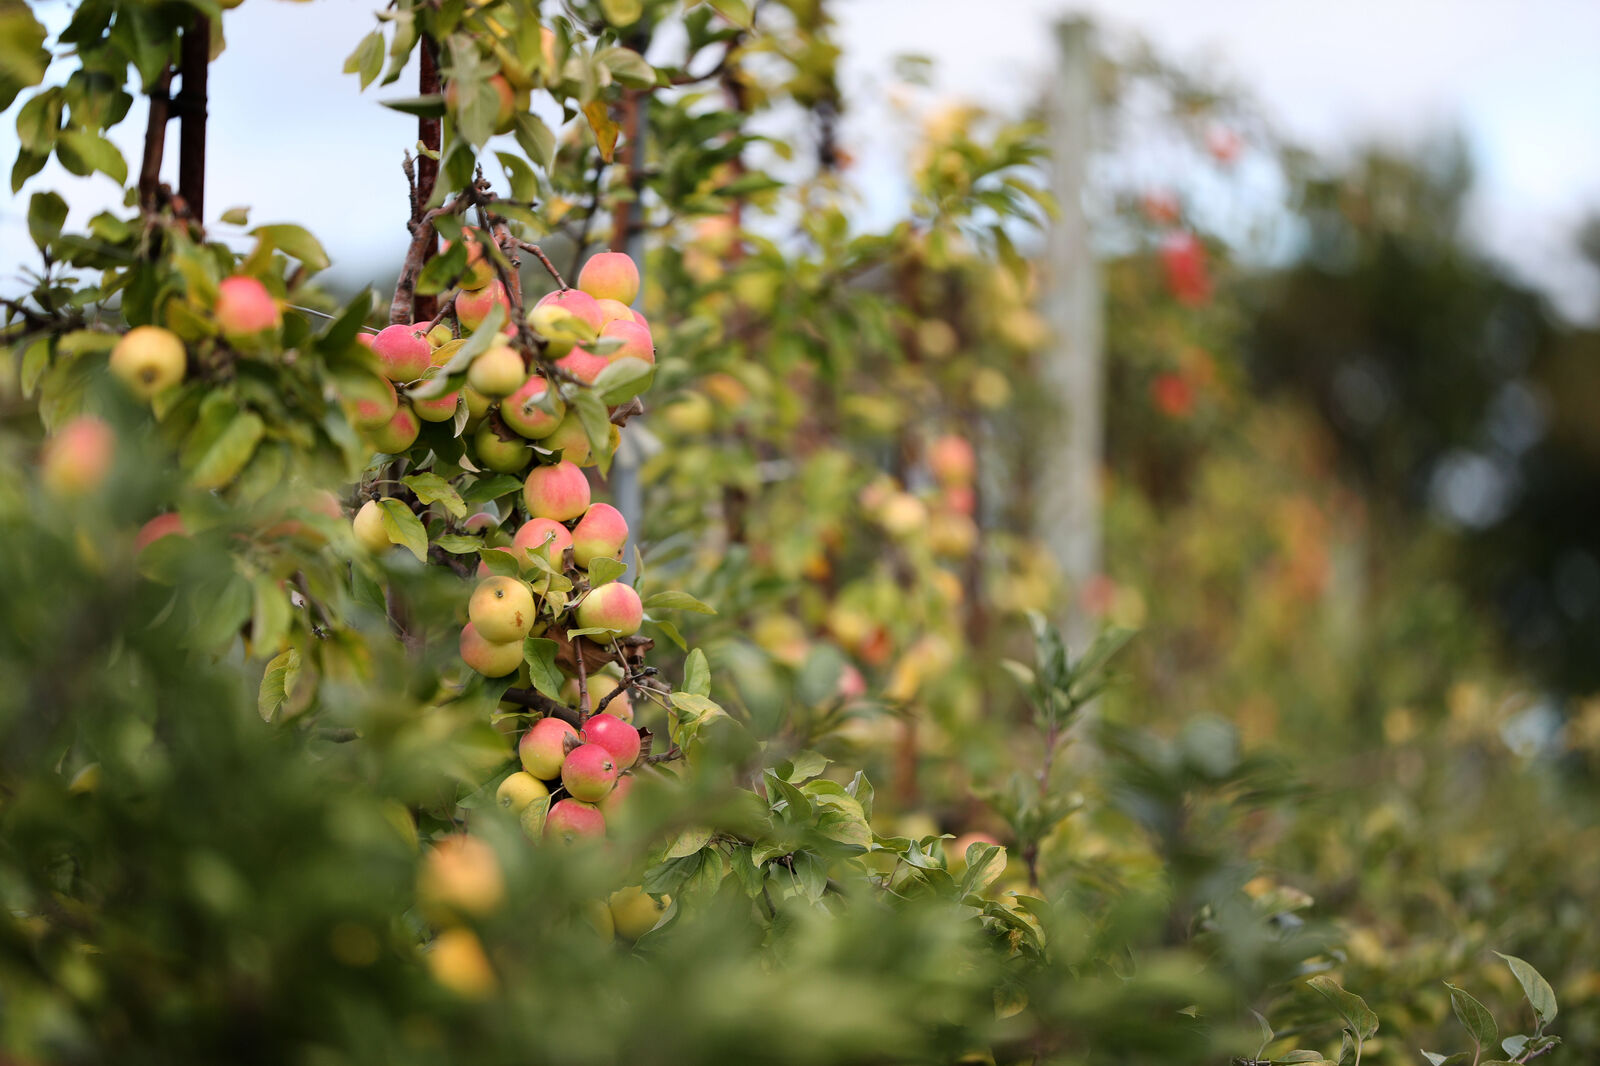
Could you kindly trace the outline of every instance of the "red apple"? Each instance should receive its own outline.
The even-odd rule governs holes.
[[[620,771],[615,758],[605,746],[592,742],[582,744],[568,754],[561,767],[561,782],[572,798],[592,803],[604,797],[611,789]]]

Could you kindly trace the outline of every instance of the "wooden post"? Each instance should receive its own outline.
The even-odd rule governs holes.
[[[1038,452],[1042,459],[1036,487],[1035,529],[1054,555],[1069,586],[1060,617],[1070,647],[1083,648],[1093,631],[1081,598],[1086,583],[1102,567],[1100,482],[1103,453],[1103,322],[1102,295],[1085,203],[1088,164],[1093,147],[1091,126],[1094,107],[1092,30],[1087,20],[1069,18],[1055,26],[1060,65],[1049,99],[1050,144],[1053,158],[1053,190],[1062,214],[1050,232],[1046,298],[1053,340],[1042,361],[1042,383],[1058,413],[1045,431]]]
[[[626,137],[624,162],[628,183],[634,193],[635,201],[624,200],[616,208],[610,249],[628,254],[639,267],[642,297],[645,273],[643,204],[639,200],[643,183],[650,94],[631,89],[625,97],[624,132]],[[639,429],[622,434],[608,479],[617,508],[636,538],[642,533],[644,518],[639,471],[645,457],[638,437]],[[637,580],[632,561],[632,552],[627,552],[623,560],[628,568],[622,579],[630,584]]]
[[[181,122],[179,166],[179,193],[195,223],[204,226],[204,201],[208,74],[210,58],[211,29],[209,17],[196,13],[183,33],[180,46],[180,72],[182,83],[179,97]]]

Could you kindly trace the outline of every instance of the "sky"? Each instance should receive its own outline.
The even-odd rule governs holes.
[[[1410,141],[1453,125],[1464,133],[1480,175],[1469,218],[1481,247],[1548,291],[1570,318],[1600,316],[1600,281],[1580,263],[1570,235],[1587,212],[1600,211],[1600,4],[1590,0],[1393,0],[1335,4],[1322,0],[1078,0],[837,0],[843,85],[855,115],[844,127],[847,148],[859,159],[864,212],[896,202],[897,141],[882,136],[883,104],[895,55],[915,52],[934,60],[937,89],[1000,110],[1020,110],[1037,98],[1052,71],[1052,22],[1070,13],[1089,14],[1113,37],[1144,35],[1169,59],[1205,69],[1253,95],[1273,124],[1293,140],[1334,156],[1364,138]],[[373,0],[320,0],[312,6],[253,0],[227,15],[228,49],[213,67],[207,207],[211,217],[236,204],[252,206],[251,222],[300,221],[321,236],[344,282],[363,283],[403,256],[405,199],[398,154],[415,137],[413,120],[375,105],[378,97],[403,93],[399,86],[357,95],[354,78],[341,73],[342,59],[372,25]],[[29,188],[60,187],[74,206],[74,223],[117,201],[115,185],[102,176],[75,180],[51,165]],[[0,201],[0,277],[10,282],[27,248],[26,197]],[[115,138],[134,159],[142,126],[138,105]],[[54,26],[67,16],[65,2],[46,0],[34,8]],[[0,125],[0,158],[15,155],[11,114]]]

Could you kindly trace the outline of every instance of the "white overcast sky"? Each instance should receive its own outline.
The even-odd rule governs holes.
[[[1600,3],[1595,0],[1206,0],[837,0],[846,93],[861,105],[863,119],[846,125],[847,147],[863,162],[859,172],[876,182],[896,169],[870,110],[882,97],[894,56],[914,52],[935,60],[938,88],[997,108],[1019,109],[1036,98],[1052,69],[1052,22],[1070,12],[1087,12],[1117,33],[1139,32],[1171,59],[1203,66],[1255,95],[1272,121],[1291,138],[1330,154],[1362,137],[1408,140],[1453,123],[1466,134],[1480,178],[1471,218],[1482,245],[1552,291],[1568,314],[1590,317],[1600,310],[1600,282],[1579,264],[1570,236],[1585,212],[1600,210]],[[361,282],[404,253],[404,192],[397,161],[400,148],[414,139],[414,121],[376,106],[377,90],[356,96],[354,80],[340,73],[341,60],[372,25],[373,0],[324,0],[310,6],[253,0],[227,15],[228,50],[213,68],[208,215],[235,204],[252,205],[252,221],[304,221],[322,238],[346,279]],[[17,263],[28,254],[24,198],[0,202],[0,280],[11,290]],[[52,166],[28,188],[64,187],[78,220],[114,199],[108,178],[69,179]],[[132,159],[143,124],[137,109],[117,138]],[[0,154],[8,164],[15,151],[14,110],[0,126]],[[56,26],[68,13],[62,0],[47,0],[34,8]],[[867,205],[894,201],[893,189],[867,189]]]

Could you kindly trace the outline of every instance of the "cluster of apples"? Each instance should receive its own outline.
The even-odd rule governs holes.
[[[962,437],[949,433],[932,441],[925,456],[937,487],[923,498],[906,491],[891,479],[884,478],[865,486],[860,497],[861,506],[892,536],[899,539],[923,537],[935,555],[950,559],[966,558],[976,546],[979,532],[973,518],[976,505],[976,455],[970,442]]]
[[[608,711],[587,716],[580,731],[556,716],[541,718],[522,734],[517,747],[522,769],[509,775],[497,789],[497,803],[504,809],[520,815],[537,800],[553,797],[541,829],[543,837],[564,842],[604,836],[608,818],[614,818],[633,786],[634,776],[626,772],[636,764],[643,750],[639,730],[621,716]]]

